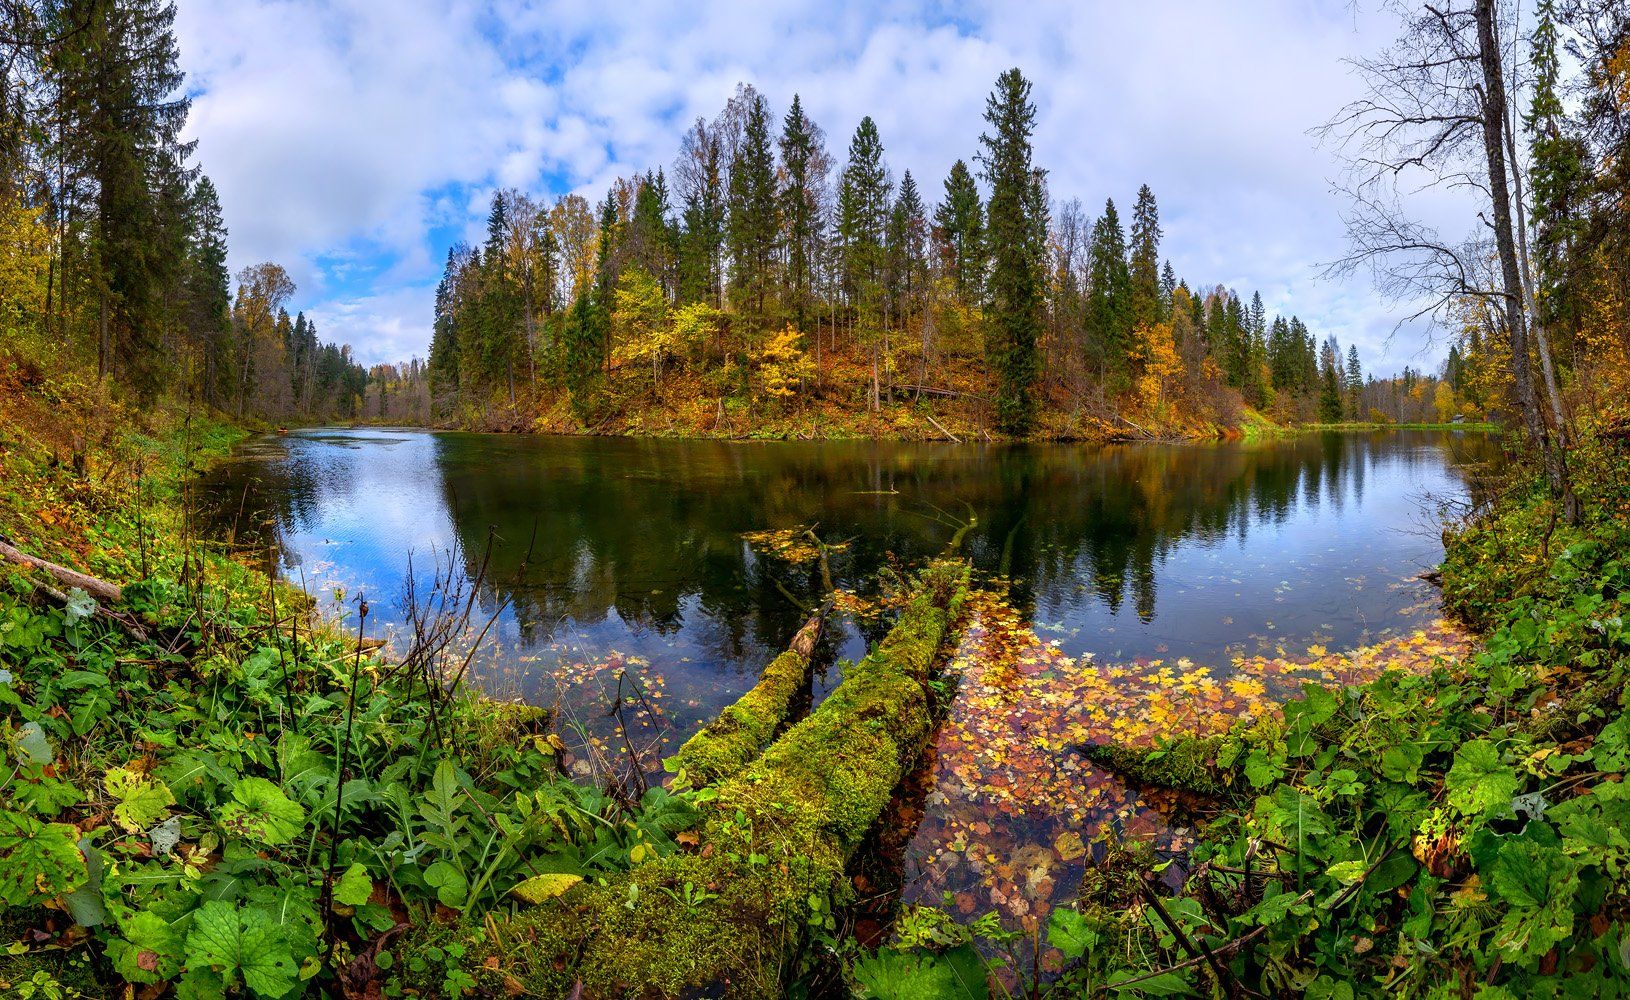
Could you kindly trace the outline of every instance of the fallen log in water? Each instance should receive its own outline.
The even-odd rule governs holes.
[[[795,698],[807,683],[813,653],[832,602],[828,600],[804,623],[787,650],[770,663],[758,683],[682,746],[666,765],[687,787],[698,788],[738,774],[760,753],[786,721]]]
[[[691,994],[751,998],[778,996],[810,925],[822,925],[850,890],[844,869],[926,743],[932,727],[927,687],[940,646],[946,641],[969,582],[967,565],[947,560],[924,571],[918,591],[892,630],[812,714],[795,725],[737,773],[720,781],[703,817],[695,849],[655,860],[598,884],[580,883],[562,895],[506,921],[489,922],[486,946],[468,957],[471,970],[492,995],[525,993],[548,997],[672,997]]]

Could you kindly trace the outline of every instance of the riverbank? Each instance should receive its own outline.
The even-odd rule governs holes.
[[[260,569],[259,554],[230,553],[195,533],[187,500],[194,476],[244,435],[241,430],[169,404],[138,413],[120,408],[92,383],[20,377],[9,367],[0,376],[0,530],[20,551],[102,577],[98,601],[58,572],[0,561],[0,743],[9,775],[0,788],[0,928],[15,945],[0,957],[0,992],[22,996],[101,997],[117,982],[153,995],[282,997],[294,993],[456,995],[470,982],[455,952],[421,948],[428,930],[505,903],[511,888],[541,871],[612,872],[677,848],[671,834],[695,817],[687,797],[569,781],[547,711],[484,701],[449,681],[482,618],[449,589],[422,595],[421,634],[389,662],[371,653],[369,609],[360,603],[343,623],[318,620],[306,595],[277,584]]]

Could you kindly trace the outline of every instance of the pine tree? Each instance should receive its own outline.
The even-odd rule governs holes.
[[[1031,85],[1016,67],[1002,74],[987,101],[985,118],[992,131],[982,134],[981,167],[991,190],[987,235],[990,264],[986,287],[989,328],[987,354],[997,384],[995,396],[996,422],[1000,429],[1014,435],[1028,434],[1036,419],[1035,385],[1040,373],[1039,340],[1042,332],[1045,290],[1046,216],[1042,201],[1040,172],[1032,166],[1031,136],[1035,125],[1035,107],[1030,101]]]
[[[1156,201],[1148,185],[1143,185],[1138,192],[1130,234],[1130,259],[1129,263],[1131,320],[1133,327],[1147,327],[1164,320],[1164,311],[1161,304],[1161,277],[1159,267],[1159,243],[1161,236]]]
[[[982,291],[985,259],[982,204],[974,179],[963,160],[957,159],[944,183],[945,199],[935,210],[934,219],[937,235],[943,247],[958,302],[965,306],[973,303]]]

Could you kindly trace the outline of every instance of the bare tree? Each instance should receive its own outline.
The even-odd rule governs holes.
[[[1402,0],[1390,1],[1403,26],[1398,40],[1377,56],[1352,61],[1367,90],[1318,131],[1347,157],[1347,174],[1340,185],[1353,204],[1344,218],[1351,241],[1348,254],[1328,269],[1339,275],[1369,269],[1384,294],[1417,307],[1405,321],[1429,315],[1440,319],[1454,300],[1467,296],[1487,298],[1501,313],[1510,351],[1517,401],[1527,436],[1540,453],[1552,492],[1562,500],[1565,518],[1578,520],[1578,504],[1568,480],[1560,426],[1555,437],[1541,409],[1531,364],[1526,286],[1519,261],[1509,171],[1518,167],[1507,157],[1508,97],[1499,37],[1508,14],[1496,0],[1446,0],[1417,7]],[[1408,214],[1405,206],[1426,192],[1447,190],[1471,193],[1481,204],[1477,216],[1483,228],[1457,240]],[[1493,282],[1480,279],[1476,261],[1491,252],[1498,264]],[[1547,389],[1555,382],[1546,365]]]

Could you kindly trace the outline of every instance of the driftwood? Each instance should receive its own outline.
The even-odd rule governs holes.
[[[122,589],[118,586],[66,567],[26,554],[0,537],[0,559],[43,571],[64,587],[81,589],[101,603],[114,604],[122,601]]]

